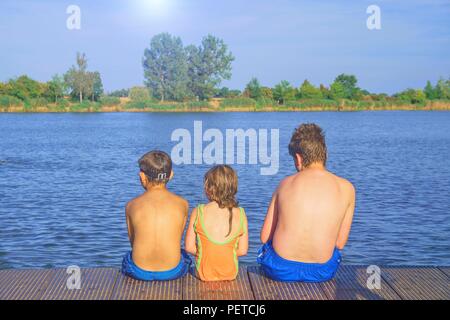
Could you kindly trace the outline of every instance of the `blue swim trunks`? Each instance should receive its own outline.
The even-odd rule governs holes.
[[[275,281],[288,282],[323,282],[332,279],[338,270],[341,260],[341,256],[340,252],[336,247],[332,256],[328,262],[324,263],[305,263],[284,259],[277,254],[273,248],[271,240],[260,248],[258,252],[257,262],[259,263],[267,276]]]
[[[187,274],[190,268],[191,264],[191,260],[187,253],[183,250],[181,250],[181,259],[179,264],[174,268],[170,270],[166,271],[158,271],[156,272],[144,270],[140,268],[133,262],[132,257],[132,251],[128,252],[124,257],[122,263],[122,273],[125,275],[138,280],[151,281],[162,281],[173,280],[182,277]]]

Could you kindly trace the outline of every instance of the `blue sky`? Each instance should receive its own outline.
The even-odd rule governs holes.
[[[359,80],[359,86],[373,92],[391,93],[408,88],[422,88],[427,80],[436,81],[441,77],[449,78],[450,74],[450,0],[360,0],[356,1],[342,0],[301,1],[297,0],[121,0],[98,1],[86,0],[1,0],[0,5],[0,82],[24,74],[41,81],[48,81],[54,73],[62,74],[74,63],[76,51],[86,52],[89,62],[89,69],[101,72],[105,89],[109,91],[143,84],[142,56],[153,35],[164,32],[180,36],[185,44],[199,44],[202,37],[210,33],[224,39],[235,56],[232,79],[222,84],[234,88],[242,89],[252,76],[256,76],[263,85],[273,86],[281,80],[287,80],[298,87],[306,77],[315,84],[330,84],[339,73],[355,74]],[[375,4],[381,8],[382,30],[370,31],[366,28],[367,6]],[[81,30],[69,31],[66,27],[66,8],[73,3],[81,8]]]

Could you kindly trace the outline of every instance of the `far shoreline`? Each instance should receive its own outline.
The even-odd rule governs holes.
[[[365,107],[343,106],[334,107],[312,106],[300,108],[283,106],[255,108],[256,107],[246,107],[232,106],[224,108],[210,107],[205,107],[189,108],[182,106],[177,106],[169,108],[125,108],[121,105],[96,108],[95,110],[90,108],[78,110],[56,110],[51,107],[37,107],[32,110],[17,106],[0,109],[0,113],[14,113],[18,114],[35,113],[125,113],[226,113],[230,112],[259,113],[286,112],[347,112],[370,111],[450,111],[450,103],[429,103],[425,106],[411,105],[397,105],[377,107]]]

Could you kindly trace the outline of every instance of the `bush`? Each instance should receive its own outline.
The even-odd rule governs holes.
[[[120,104],[120,98],[111,96],[102,96],[100,99],[100,105],[103,106],[109,107],[116,106]]]
[[[324,99],[307,99],[309,100],[290,101],[286,102],[284,106],[296,109],[302,109],[316,107],[320,107],[323,109],[330,110],[334,110],[338,108],[339,106],[339,102],[334,100]]]
[[[59,99],[54,108],[56,110],[54,111],[62,112],[67,111],[67,110],[70,106],[70,102],[65,99]]]
[[[166,110],[172,110],[184,105],[180,104],[172,103],[159,104],[149,100],[146,101],[134,101],[128,102],[125,106],[126,109],[133,109],[146,110],[144,109],[159,110],[163,111]]]
[[[99,111],[100,107],[100,104],[98,103],[88,101],[84,101],[84,102],[76,104],[71,105],[69,109],[71,113],[72,112],[80,112],[95,111]]]
[[[210,105],[208,101],[191,101],[193,102],[188,102],[184,103],[184,106],[188,109],[206,109],[210,107]]]
[[[256,101],[256,109],[264,109],[262,108],[277,106],[278,104],[274,99],[262,97]]]
[[[30,99],[25,103],[28,103],[33,110],[34,110],[39,107],[44,107],[48,106],[48,100],[44,98],[32,98],[34,99]]]
[[[417,105],[422,106],[426,104],[426,96],[425,94],[422,90],[408,89],[395,95],[395,97],[404,102],[404,104],[413,104]]]
[[[44,98],[30,98],[32,99],[27,99],[24,104],[24,111],[27,112],[33,112],[37,110],[37,108],[42,107],[47,107],[48,105],[48,100]]]
[[[150,100],[151,98],[150,90],[148,88],[144,87],[132,87],[129,92],[129,96],[130,100],[138,102],[145,102]]]
[[[373,107],[376,109],[380,109],[388,106],[389,104],[388,102],[384,100],[379,100],[381,101],[374,101],[373,103]]]
[[[89,107],[89,111],[94,112],[100,112],[101,110],[101,103],[99,102],[91,102]]]
[[[244,108],[255,108],[256,106],[256,102],[254,99],[242,97],[240,98],[235,98],[225,99],[220,102],[220,107],[223,108],[241,107]]]
[[[0,95],[0,108],[4,110],[6,110],[11,107],[16,106],[23,106],[23,101],[15,97],[7,95]]]

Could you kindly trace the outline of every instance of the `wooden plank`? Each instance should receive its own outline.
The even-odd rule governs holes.
[[[182,279],[178,279],[170,281],[139,281],[126,276],[120,273],[117,279],[111,298],[113,300],[182,300]]]
[[[384,267],[382,270],[382,276],[390,285],[403,299],[412,300],[446,300],[450,299],[450,291],[449,278],[441,271],[437,268],[431,267]]]
[[[254,298],[248,277],[246,268],[242,266],[239,269],[239,273],[235,281],[204,282],[197,278],[193,269],[188,274],[183,280],[183,299],[186,300],[253,300]]]
[[[194,300],[226,300],[230,299],[235,300],[267,299],[288,300],[313,299],[317,300],[340,299],[450,299],[450,267],[381,267],[382,275],[381,290],[369,290],[366,285],[369,274],[366,273],[366,266],[344,266],[340,267],[335,279],[328,282],[318,284],[308,283],[284,283],[273,281],[265,277],[259,267],[241,267],[237,280],[222,282],[203,282],[199,280],[191,273],[182,279],[165,282],[144,282],[135,280],[122,275],[119,270],[110,268],[102,269],[81,269],[81,290],[68,290],[66,284],[69,277],[65,269],[31,270],[0,270],[0,300],[51,299],[82,299],[93,300],[97,299],[160,300],[177,300],[181,299]]]
[[[367,266],[351,266],[341,265],[334,278],[330,281],[321,283],[321,285],[328,298],[334,300],[401,300],[400,296],[390,287],[388,283],[381,278],[381,284],[380,289],[369,289],[367,286],[367,281],[370,275],[367,272]]]
[[[450,267],[439,267],[439,269],[443,272],[449,277],[450,277]]]
[[[67,281],[70,276],[66,271],[66,269],[56,269],[50,283],[41,298],[43,300],[106,300],[110,298],[114,284],[119,272],[117,269],[107,268],[95,268],[91,269],[81,269],[81,278],[80,289],[69,289],[67,286]]]
[[[54,273],[54,270],[0,270],[0,300],[38,300],[42,295],[46,288],[47,288]]]
[[[248,268],[248,273],[255,297],[258,300],[327,300],[328,298],[318,283],[314,283],[288,282],[290,283],[273,281],[265,276],[263,270],[259,267],[253,266]]]

